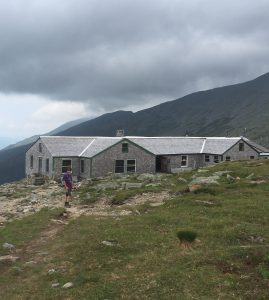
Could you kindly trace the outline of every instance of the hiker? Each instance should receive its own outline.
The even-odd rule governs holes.
[[[68,167],[66,172],[64,174],[63,179],[66,191],[65,198],[65,202],[64,206],[70,208],[70,202],[72,199],[71,195],[73,186],[72,171],[71,167]]]

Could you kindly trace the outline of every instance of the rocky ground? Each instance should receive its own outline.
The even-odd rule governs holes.
[[[136,205],[147,203],[152,206],[161,205],[172,196],[166,188],[157,192],[144,192],[135,194],[123,202],[123,205],[111,205],[111,199],[113,192],[121,190],[134,190],[143,188],[155,188],[159,186],[163,183],[169,181],[167,175],[142,174],[138,176],[109,177],[96,180],[86,180],[75,183],[75,188],[73,194],[72,206],[68,210],[70,218],[75,218],[81,215],[111,216],[126,215],[132,214],[137,212]],[[44,208],[56,208],[64,206],[65,192],[63,185],[52,180],[48,180],[41,185],[35,185],[33,180],[27,180],[25,179],[18,182],[4,184],[0,186],[0,227],[6,223],[36,212]],[[197,172],[188,180],[178,175],[176,181],[187,185],[187,191],[191,192],[195,192],[205,185],[218,185],[221,177],[225,176],[230,183],[241,178],[235,178],[230,175],[231,171],[224,171],[216,172],[209,176],[206,169],[202,169]],[[254,174],[251,174],[248,179],[250,180]],[[96,199],[91,201],[93,194]],[[89,203],[85,204],[85,197]],[[255,181],[252,183],[261,183]],[[173,182],[170,186],[175,185]]]
[[[65,190],[62,185],[54,181],[49,181],[40,186],[29,183],[26,179],[17,182],[5,184],[0,186],[0,226],[4,226],[5,223],[10,222],[14,220],[36,212],[44,208],[55,208],[64,206],[65,194]],[[134,206],[138,204],[148,203],[153,206],[157,206],[163,204],[169,197],[169,193],[165,191],[158,193],[144,193],[134,196],[127,200],[125,204],[119,206],[115,205],[111,205],[109,195],[101,193],[108,189],[131,189],[140,188],[145,182],[125,182],[123,178],[111,182],[106,179],[96,182],[93,186],[96,191],[99,192],[99,197],[95,202],[88,205],[81,204],[81,196],[79,193],[80,190],[90,183],[87,181],[82,181],[75,184],[75,189],[73,193],[73,199],[71,208],[67,208],[70,218],[75,218],[83,214],[88,215],[110,216],[127,215],[134,213]],[[141,179],[145,180],[152,175],[142,174]],[[91,197],[90,192],[82,196]],[[152,181],[150,184],[153,185]]]

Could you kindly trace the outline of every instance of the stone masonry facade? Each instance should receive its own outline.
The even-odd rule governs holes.
[[[126,168],[126,164],[127,160],[136,160],[136,173],[156,173],[155,166],[156,162],[155,161],[155,156],[149,153],[143,149],[131,143],[128,143],[128,153],[122,153],[122,144],[127,142],[123,141],[123,142],[117,144],[96,156],[92,160],[92,170],[91,177],[98,177],[103,176],[109,173],[114,173],[116,160],[124,160],[125,168],[125,173],[127,173]]]

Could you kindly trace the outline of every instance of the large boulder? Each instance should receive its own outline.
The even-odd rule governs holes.
[[[162,179],[162,175],[161,174],[157,174],[143,173],[144,174],[140,174],[137,178],[137,180],[142,181],[149,181],[153,182],[156,181],[160,181]]]

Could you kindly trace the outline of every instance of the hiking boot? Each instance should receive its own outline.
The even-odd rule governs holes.
[[[69,208],[72,206],[68,203],[70,202],[65,202],[65,203],[64,207]]]

